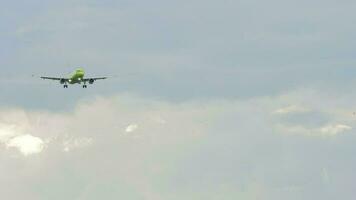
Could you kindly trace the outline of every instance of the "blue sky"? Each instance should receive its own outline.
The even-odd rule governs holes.
[[[27,2],[2,2],[0,9],[0,64],[2,71],[0,78],[0,151],[4,178],[0,181],[1,191],[7,199],[116,199],[120,198],[152,200],[169,199],[333,199],[337,198],[348,199],[353,198],[355,160],[351,154],[354,150],[355,104],[354,78],[356,74],[354,12],[356,3],[349,1],[286,1],[278,0],[204,1],[200,0],[162,1],[41,1]],[[59,83],[38,80],[31,75],[65,76],[78,67],[83,67],[89,76],[115,76],[116,78],[98,82],[85,90],[76,85],[64,90]]]

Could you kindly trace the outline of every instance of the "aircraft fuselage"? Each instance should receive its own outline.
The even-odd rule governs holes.
[[[69,84],[80,84],[82,83],[84,79],[85,73],[83,69],[77,69],[71,76],[68,81]]]

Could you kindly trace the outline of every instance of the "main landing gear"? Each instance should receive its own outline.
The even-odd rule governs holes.
[[[63,88],[68,88],[68,85],[63,85]],[[84,85],[81,87],[86,88],[87,88],[87,85]]]

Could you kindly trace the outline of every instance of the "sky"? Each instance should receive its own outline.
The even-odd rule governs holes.
[[[356,2],[345,0],[338,1],[242,0],[190,0],[148,1],[104,0],[50,1],[34,0],[30,2],[1,1],[0,14],[0,164],[0,191],[4,199],[53,200],[129,199],[136,200],[173,200],[188,199],[227,200],[244,199],[249,200],[350,199],[354,198],[356,160],[354,154],[356,115],[355,92],[356,61],[354,57],[356,29],[354,25]],[[99,81],[84,90],[78,85],[64,89],[58,82],[39,80],[39,76],[66,76],[79,67],[84,68],[87,77],[110,76],[109,80]]]

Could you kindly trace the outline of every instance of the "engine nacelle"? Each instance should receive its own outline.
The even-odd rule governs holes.
[[[96,81],[94,79],[90,79],[89,82],[89,84],[92,84]]]
[[[65,84],[66,80],[65,79],[61,79],[60,82],[61,84]]]

